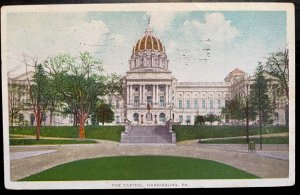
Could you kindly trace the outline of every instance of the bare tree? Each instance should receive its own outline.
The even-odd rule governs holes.
[[[265,65],[265,71],[271,75],[272,76],[278,79],[279,81],[280,88],[282,92],[285,96],[288,101],[289,99],[289,83],[288,85],[289,77],[289,50],[287,49],[283,50],[285,51],[280,51],[275,53],[271,53],[267,59],[267,61]]]

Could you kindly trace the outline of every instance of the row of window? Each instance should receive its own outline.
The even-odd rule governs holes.
[[[159,103],[160,107],[164,107],[165,103],[165,99],[164,101],[165,97],[163,96],[159,96]],[[134,96],[134,107],[138,107],[139,105],[139,98],[140,100],[139,96]],[[147,104],[152,105],[153,101],[152,100],[152,96],[147,96]]]
[[[196,109],[200,108],[199,107],[198,102],[198,100],[194,100],[193,104],[193,108]],[[190,100],[186,100],[186,103],[185,108],[190,109],[191,107],[191,102]],[[179,100],[178,108],[181,109],[183,108],[183,100]],[[214,108],[214,102],[215,101],[211,100],[209,102],[209,108]],[[202,100],[202,106],[201,108],[205,109],[206,107],[206,100]],[[217,108],[221,108],[221,100],[217,100]]]
[[[159,121],[164,122],[165,122],[166,117],[164,113],[160,113],[159,116]],[[140,115],[138,113],[134,113],[133,116],[134,121],[138,122],[139,120]]]
[[[152,88],[154,87],[146,85],[145,87],[146,91],[152,91]],[[165,87],[163,86],[159,86],[159,91],[165,91]],[[137,86],[138,87],[134,87],[134,91],[138,92],[139,91],[139,87]]]

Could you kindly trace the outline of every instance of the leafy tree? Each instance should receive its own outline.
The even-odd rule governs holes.
[[[114,119],[114,113],[112,109],[112,106],[109,104],[103,103],[105,102],[101,102],[97,105],[96,110],[96,112],[98,121],[102,123],[103,126],[105,122],[108,123],[112,122]]]
[[[263,75],[264,69],[263,71],[263,66],[260,62],[259,64],[255,74],[255,80],[253,84],[253,88],[251,91],[251,104],[253,107],[256,114],[259,118],[260,134],[260,149],[262,149],[262,140],[261,132],[262,124],[266,124],[266,123],[270,122],[270,118],[272,113],[273,113],[273,109],[271,101],[268,95],[267,81]]]
[[[32,82],[27,77],[29,90],[28,91],[31,102],[31,106],[34,114],[34,118],[36,126],[36,139],[39,140],[40,138],[40,129],[42,121],[42,114],[46,109],[48,105],[47,92],[49,88],[49,84],[43,67],[42,64],[37,64],[35,61],[35,72],[33,77]]]
[[[223,115],[229,115],[229,117],[231,120],[235,120],[239,121],[245,118],[244,113],[242,110],[243,110],[241,97],[239,96],[235,96],[235,98],[227,101],[225,105],[225,107],[223,107],[221,112],[222,112]]]
[[[205,118],[201,115],[197,115],[196,117],[195,115],[194,125],[204,125],[205,121]]]
[[[205,121],[209,121],[212,126],[212,123],[216,121],[220,121],[220,118],[216,115],[212,113],[208,113],[205,117]]]
[[[92,108],[98,98],[107,95],[120,92],[121,87],[120,84],[120,77],[113,75],[104,75],[103,70],[101,66],[101,62],[97,60],[87,52],[81,53],[78,59],[76,59],[67,54],[62,54],[54,58],[50,59],[45,62],[45,66],[49,69],[49,73],[57,86],[57,90],[62,97],[64,101],[68,106],[72,110],[77,113],[79,120],[79,138],[85,138],[84,125],[86,121],[90,116]]]

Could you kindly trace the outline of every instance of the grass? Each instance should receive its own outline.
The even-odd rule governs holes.
[[[218,144],[246,144],[246,138],[242,139],[238,138],[240,139],[231,139],[217,140],[213,140],[201,141],[201,143]],[[266,138],[263,138],[262,141],[263,144],[289,144],[289,137],[270,137]],[[259,138],[250,138],[250,141],[254,141],[257,144],[261,143]]]
[[[192,125],[188,126],[184,125],[180,125],[178,126],[173,126],[173,130],[177,133],[176,134],[177,141],[182,141],[187,140],[198,139],[215,138],[226,137],[245,136],[246,134],[246,127],[242,126],[194,126]],[[262,134],[266,134],[279,133],[288,132],[288,127],[284,126],[264,126],[262,129]],[[258,135],[259,133],[259,127],[253,127],[253,126],[249,128],[249,134],[252,135]]]
[[[86,134],[86,138],[89,139],[99,139],[103,140],[120,141],[121,130],[122,131],[124,131],[124,126],[86,126],[85,128]],[[49,126],[44,126],[46,127],[41,127],[41,130],[40,135],[46,137],[51,137],[70,138],[78,138],[79,132],[79,127],[67,126],[57,126],[53,127]],[[35,127],[10,127],[9,129],[9,133],[12,134],[33,135],[35,135]]]
[[[197,126],[189,125],[191,126],[181,125],[178,126],[173,126],[173,130],[177,133],[176,134],[177,141],[191,140],[194,139],[217,138],[223,137],[246,136],[246,130],[244,126]],[[121,132],[124,131],[124,126],[85,126],[86,134],[86,139],[96,139],[116,141],[119,142],[120,140]],[[78,127],[68,126],[57,126],[53,127],[47,126],[45,127],[41,127],[41,136],[50,137],[73,138],[78,138],[79,131]],[[10,127],[9,129],[10,135],[16,134],[31,135],[35,135],[35,127]],[[266,134],[288,132],[288,127],[284,126],[264,126],[262,129],[262,134]],[[259,135],[259,127],[255,127],[251,126],[249,130],[251,135]]]
[[[34,139],[10,139],[9,143],[11,144],[9,145],[51,145],[70,144],[89,144],[96,143],[96,141],[92,140],[67,140],[61,139],[57,140],[49,139],[41,139],[38,141]]]
[[[146,180],[169,179],[251,179],[258,178],[257,176],[235,168],[225,164],[213,161],[193,158],[164,156],[122,156],[118,157],[109,157],[80,160],[60,165],[22,179],[19,181],[65,181],[88,180]]]

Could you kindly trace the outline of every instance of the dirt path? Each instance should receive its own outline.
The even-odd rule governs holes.
[[[10,146],[10,153],[20,152],[39,151],[55,150],[55,152],[47,153],[40,155],[19,159],[11,160],[10,162],[11,180],[17,180],[53,167],[57,165],[73,161],[75,160],[110,156],[133,155],[158,155],[181,156],[212,160],[224,163],[254,174],[263,178],[282,178],[288,176],[288,160],[278,159],[261,155],[257,152],[251,153],[247,151],[247,145],[233,144],[222,145],[210,144],[199,144],[196,142],[182,143],[178,143],[177,146],[154,146],[150,147],[142,146],[119,146],[118,142],[104,141],[100,140],[97,144],[64,145],[42,146]],[[288,155],[288,145],[282,145],[264,145],[263,147],[265,152],[274,152],[279,151]]]

